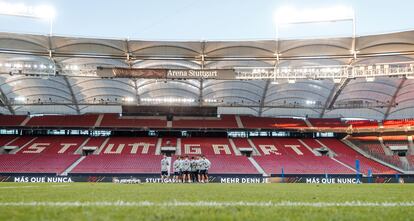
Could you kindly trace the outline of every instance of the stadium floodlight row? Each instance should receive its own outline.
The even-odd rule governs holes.
[[[258,79],[273,79],[275,83],[278,80],[292,79],[290,80],[303,79],[331,79],[336,83],[340,83],[342,79],[353,78],[365,78],[368,82],[370,78],[389,76],[399,76],[411,79],[414,77],[414,62],[400,62],[398,63],[366,65],[350,65],[342,66],[344,65],[332,66],[303,66],[298,68],[294,68],[266,67],[267,68],[259,67],[257,68],[253,67],[235,68],[238,74],[235,78],[240,79],[249,80]]]

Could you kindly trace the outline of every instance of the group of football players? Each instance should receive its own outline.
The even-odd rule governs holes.
[[[182,157],[183,156],[178,156],[172,165],[174,170],[173,175],[173,182],[182,183],[188,182],[189,183],[193,183],[197,182],[202,183],[208,183],[208,171],[211,166],[211,162],[203,155],[194,157],[193,155],[190,159],[189,155]],[[164,180],[170,177],[168,172],[170,164],[165,154],[161,162],[161,179]]]

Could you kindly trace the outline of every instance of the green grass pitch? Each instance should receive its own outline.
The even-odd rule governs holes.
[[[414,184],[364,184],[360,185],[348,184],[321,185],[311,184],[123,184],[101,183],[64,183],[60,184],[48,183],[0,183],[0,220],[153,220],[303,220],[414,220]]]

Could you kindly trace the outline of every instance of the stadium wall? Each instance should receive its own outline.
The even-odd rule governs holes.
[[[361,177],[357,175],[331,175],[327,176],[319,175],[297,175],[275,176],[265,177],[258,175],[233,175],[229,174],[223,175],[217,175],[209,176],[209,181],[212,183],[239,183],[243,184],[256,183],[297,183],[320,184],[352,184],[375,183],[414,183],[414,175],[375,175],[371,177]],[[0,182],[34,183],[58,183],[81,182],[95,182],[118,183],[132,184],[137,183],[154,183],[171,182],[174,180],[168,179],[164,180],[160,179],[159,175],[153,174],[144,174],[131,176],[119,175],[84,175],[62,176],[35,174],[18,174],[6,175],[0,175]]]

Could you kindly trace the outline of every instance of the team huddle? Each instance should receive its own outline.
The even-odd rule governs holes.
[[[204,156],[191,157],[191,160],[188,155],[184,157],[178,156],[176,160],[172,164],[174,172],[173,175],[173,182],[184,183],[186,182],[191,183],[195,182],[206,183],[208,182],[208,171],[211,166],[211,162]],[[169,169],[170,163],[165,155],[161,162],[161,179],[167,179],[169,176]]]

